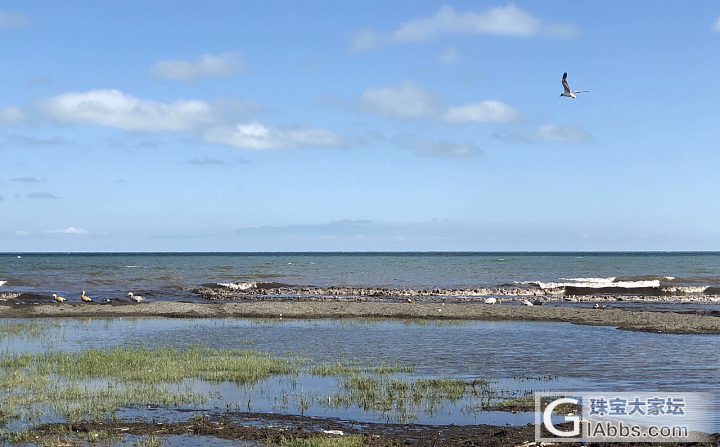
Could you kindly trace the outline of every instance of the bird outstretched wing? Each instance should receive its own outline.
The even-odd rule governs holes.
[[[564,88],[565,93],[571,93],[567,80],[567,74],[566,71],[563,75],[562,80],[562,84]]]

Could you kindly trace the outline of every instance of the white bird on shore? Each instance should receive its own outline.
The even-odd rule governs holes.
[[[127,295],[131,297],[129,298],[139,303],[144,300],[144,297],[136,295],[133,294],[133,292],[129,292]]]
[[[487,304],[491,305],[499,302],[500,301],[493,297],[492,297],[484,300],[484,303]]]
[[[564,97],[576,98],[576,93],[586,92],[590,92],[588,91],[571,91],[568,84],[567,79],[567,74],[566,71],[563,75],[562,80],[562,84],[564,88],[564,92],[559,96]]]
[[[533,303],[526,299],[524,299],[520,302],[525,306],[533,306]]]

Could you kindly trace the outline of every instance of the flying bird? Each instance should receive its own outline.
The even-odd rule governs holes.
[[[559,96],[564,97],[562,96],[567,97],[576,98],[576,93],[588,92],[590,91],[571,91],[567,82],[567,75],[566,71],[563,75],[562,80],[562,84],[564,88],[564,92]]]
[[[60,297],[55,294],[53,294],[53,296],[54,300],[60,303],[62,303],[66,301],[67,300],[63,297]]]
[[[85,302],[90,302],[94,301],[92,299],[85,295],[85,291],[83,290],[81,294],[81,300]]]
[[[129,292],[128,295],[133,300],[138,303],[139,303],[145,299],[141,296],[134,295],[133,292]]]

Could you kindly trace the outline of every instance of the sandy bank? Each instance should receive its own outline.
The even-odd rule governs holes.
[[[615,309],[597,309],[539,306],[530,307],[503,305],[489,305],[477,303],[463,304],[450,303],[443,305],[435,303],[282,301],[258,301],[195,303],[164,301],[137,303],[92,304],[78,303],[19,304],[10,302],[0,303],[0,318],[87,317],[112,317],[146,316],[184,318],[319,318],[358,318],[491,320],[496,321],[529,321],[564,322],[587,325],[612,326],[627,330],[683,334],[720,334],[720,317],[660,312],[643,312]]]

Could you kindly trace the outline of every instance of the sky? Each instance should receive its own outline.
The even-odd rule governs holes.
[[[111,251],[527,251],[720,250],[720,3],[713,1],[640,0],[621,2],[566,1],[299,1],[181,0],[70,1],[4,0],[0,12],[0,252]],[[589,90],[574,99],[560,96],[564,71],[573,90]]]

